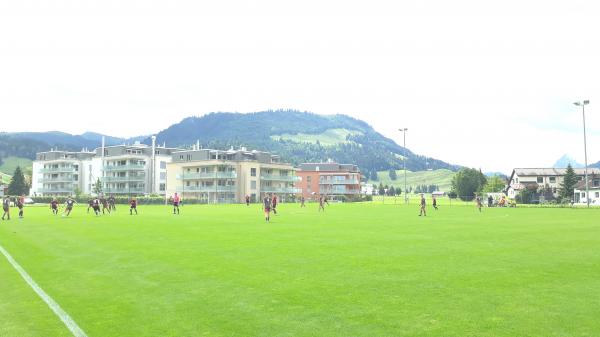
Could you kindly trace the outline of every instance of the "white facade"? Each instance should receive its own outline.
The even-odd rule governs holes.
[[[92,163],[94,153],[85,151],[79,152],[55,151],[49,151],[36,154],[36,159],[33,163],[31,195],[74,195],[78,191],[81,193],[89,193],[90,191],[85,179],[89,176],[88,165]]]
[[[563,181],[566,169],[548,168],[515,168],[512,173],[509,181],[509,185],[507,191],[507,196],[510,198],[515,198],[518,193],[529,185],[535,186],[539,189],[547,189],[551,190],[553,195],[556,197]],[[576,175],[578,180],[583,180],[585,175],[585,169],[573,169]],[[588,176],[600,175],[600,170],[596,169],[588,168]]]
[[[585,188],[581,188],[583,189],[575,189],[574,192],[574,203],[577,204],[587,204],[587,200]],[[589,190],[590,200],[590,204],[593,205],[600,205],[600,188],[598,187],[590,187]]]

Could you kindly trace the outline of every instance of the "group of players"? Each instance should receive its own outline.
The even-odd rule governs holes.
[[[424,194],[421,194],[420,205],[420,211],[419,216],[426,216],[426,200]],[[482,212],[482,200],[480,196],[479,195],[475,195],[475,200],[477,209],[481,212]],[[432,205],[435,210],[438,210],[437,201],[436,197],[432,194]]]
[[[10,211],[11,197],[9,196],[5,196],[2,200],[2,205],[3,211],[2,220],[10,220]],[[19,210],[19,215],[18,213],[19,218],[24,218],[24,214],[25,196],[23,195],[19,197],[16,197],[14,203]]]

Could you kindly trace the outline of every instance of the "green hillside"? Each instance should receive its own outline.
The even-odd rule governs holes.
[[[277,141],[281,140],[285,140],[292,141],[300,143],[308,143],[317,144],[317,142],[324,146],[328,146],[333,145],[347,143],[351,141],[348,140],[348,136],[358,135],[362,135],[363,133],[359,131],[351,130],[340,128],[336,128],[332,129],[329,129],[321,133],[315,134],[300,133],[294,134],[290,134],[274,135],[270,138]]]
[[[437,169],[439,170],[427,171],[416,171],[418,172],[407,171],[407,186],[413,186],[413,191],[415,186],[420,185],[438,185],[441,191],[450,191],[451,186],[451,182],[455,172],[445,169]],[[388,171],[378,171],[378,181],[369,180],[369,183],[377,184],[382,183],[385,185],[391,185],[397,187],[402,187],[404,183],[404,170],[397,170],[397,178],[394,182],[390,179]]]
[[[32,171],[32,160],[25,158],[11,156],[2,159],[2,165],[0,165],[0,172],[11,175],[13,174],[17,166],[21,167],[25,175],[31,175]]]

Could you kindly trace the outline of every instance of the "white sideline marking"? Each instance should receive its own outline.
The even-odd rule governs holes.
[[[28,284],[36,293],[50,308],[62,321],[75,337],[88,337],[85,333],[69,315],[47,294],[37,284],[28,274],[12,257],[0,244],[0,251]]]

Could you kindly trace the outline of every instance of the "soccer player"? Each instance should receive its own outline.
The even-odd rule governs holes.
[[[91,198],[88,200],[88,204],[87,213],[89,213],[90,209],[93,209],[94,205],[94,200],[95,199]]]
[[[437,204],[437,200],[435,196],[432,195],[432,205],[435,210],[438,210]]]
[[[114,195],[112,195],[108,198],[109,206],[109,211],[116,211],[116,204],[115,206],[116,201]]]
[[[265,220],[266,222],[270,222],[271,201],[271,198],[267,195],[266,195],[263,200],[263,209],[265,217]]]
[[[250,204],[250,197],[247,195],[246,194],[245,199],[246,205],[249,206]]]
[[[327,196],[325,195],[324,199],[324,203],[326,203],[329,207],[329,204]]]
[[[481,199],[479,195],[476,195],[476,201],[477,207],[480,213],[482,210],[482,203]]]
[[[19,210],[19,218],[21,218],[21,220],[24,216],[24,207],[25,199],[24,195],[22,195],[16,199],[17,206]]]
[[[138,214],[137,209],[137,201],[135,197],[131,197],[133,198],[130,201],[130,215],[134,214],[133,213],[134,210],[136,215]]]
[[[419,216],[426,216],[426,201],[424,195],[425,194],[421,194],[420,207],[420,212]]]
[[[102,214],[105,214],[105,209],[110,215],[110,209],[108,201],[106,198],[102,197],[100,200],[100,201],[102,205]]]
[[[50,203],[50,207],[52,211],[53,214],[56,215],[58,214],[58,200],[55,198],[53,198]]]
[[[301,198],[301,208],[303,207],[307,207],[305,205],[305,199],[303,195]]]
[[[5,216],[7,216],[7,220],[10,220],[10,197],[8,196],[6,196],[3,200],[2,202],[3,212],[2,220],[5,220]]]
[[[272,200],[272,210],[275,215],[277,215],[276,206],[277,208],[277,196],[275,195],[273,195]]]
[[[490,194],[488,197],[488,207],[493,207],[493,198]]]
[[[62,216],[68,216],[70,215],[74,205],[76,202],[70,197],[68,197],[65,203],[65,209]]]
[[[179,209],[179,205],[181,200],[178,194],[179,193],[175,193],[173,197],[173,214],[178,214],[180,213]]]
[[[319,207],[318,211],[320,212],[321,210],[324,211],[325,211],[324,207],[325,199],[323,196],[320,196],[319,199]]]
[[[101,200],[99,198],[95,198],[93,201],[92,207],[96,216],[99,216],[100,214],[100,208]],[[104,213],[104,210],[101,211]]]

